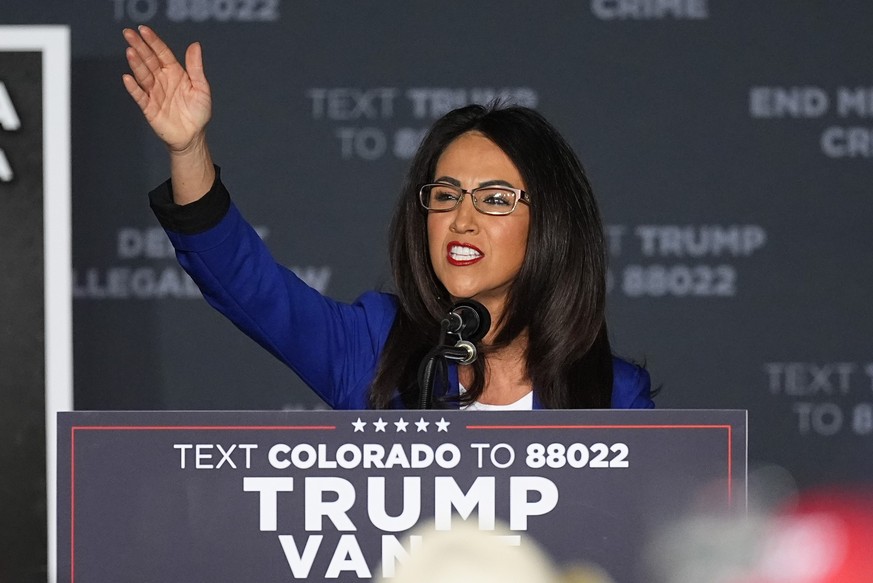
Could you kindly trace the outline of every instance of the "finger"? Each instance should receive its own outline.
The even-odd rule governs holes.
[[[152,49],[144,40],[139,33],[131,29],[124,29],[123,34],[128,43],[138,56],[140,61],[150,70],[152,74],[156,74],[160,69],[160,64],[159,60]]]
[[[168,66],[178,64],[177,60],[170,49],[156,33],[152,29],[142,24],[139,28],[140,33],[143,39],[149,46],[156,56],[161,66]]]
[[[209,93],[209,86],[204,71],[202,53],[202,47],[198,41],[188,46],[185,56],[186,69],[193,85],[199,90]]]
[[[154,85],[155,81],[154,75],[144,63],[138,53],[132,48],[128,47],[125,53],[128,63],[134,78],[139,85],[147,91]]]
[[[143,112],[145,112],[148,102],[148,97],[145,91],[140,86],[132,76],[128,74],[124,74],[121,78],[126,89],[133,99]]]

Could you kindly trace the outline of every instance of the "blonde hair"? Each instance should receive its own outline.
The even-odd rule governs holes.
[[[410,534],[421,536],[421,544],[411,552],[407,560],[398,565],[395,577],[379,579],[380,583],[559,583],[560,579],[547,556],[531,538],[525,537],[516,547],[511,541],[519,536],[502,526],[493,531],[481,531],[475,526],[464,522],[455,524],[451,531],[436,531],[431,523],[417,529]]]

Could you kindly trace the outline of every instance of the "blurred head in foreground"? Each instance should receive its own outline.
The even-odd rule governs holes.
[[[413,534],[421,536],[421,544],[411,552],[409,558],[398,566],[394,577],[379,579],[381,583],[557,583],[561,581],[543,551],[529,537],[516,547],[500,537],[513,536],[509,530],[481,531],[475,526],[461,523],[453,526],[452,531],[436,531],[430,524],[415,530]]]
[[[821,491],[803,494],[780,510],[770,514],[752,515],[746,518],[700,517],[684,521],[662,535],[652,549],[653,580],[667,583],[873,583],[873,497],[868,493],[836,491]]]

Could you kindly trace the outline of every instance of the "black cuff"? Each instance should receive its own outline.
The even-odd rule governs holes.
[[[220,168],[215,165],[215,180],[209,191],[202,197],[196,201],[185,205],[178,205],[173,200],[171,181],[169,179],[149,193],[150,205],[161,226],[170,231],[188,235],[200,233],[208,230],[216,225],[224,218],[230,206],[230,196],[220,179]]]

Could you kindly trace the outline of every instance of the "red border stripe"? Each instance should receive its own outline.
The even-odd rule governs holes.
[[[75,583],[75,435],[77,430],[108,431],[170,431],[193,430],[197,431],[208,430],[263,431],[269,430],[292,431],[327,431],[336,430],[336,426],[326,425],[322,426],[71,426],[71,484],[70,505],[71,510],[70,527],[70,554],[71,566],[70,577],[71,583]],[[467,425],[466,430],[524,430],[547,429],[713,429],[726,429],[728,436],[727,442],[728,454],[727,482],[728,486],[728,503],[732,508],[732,425],[727,425]]]
[[[105,430],[128,431],[181,430],[254,430],[258,431],[265,430],[335,430],[337,426],[326,425],[324,426],[74,426],[73,430]]]
[[[72,426],[71,431],[71,506],[70,529],[70,547],[71,571],[70,573],[71,583],[75,582],[75,572],[74,568],[75,562],[74,558],[75,542],[75,432],[76,428]]]
[[[731,430],[731,425],[467,425],[466,429],[477,430],[500,429],[502,430],[515,429],[726,429]]]

